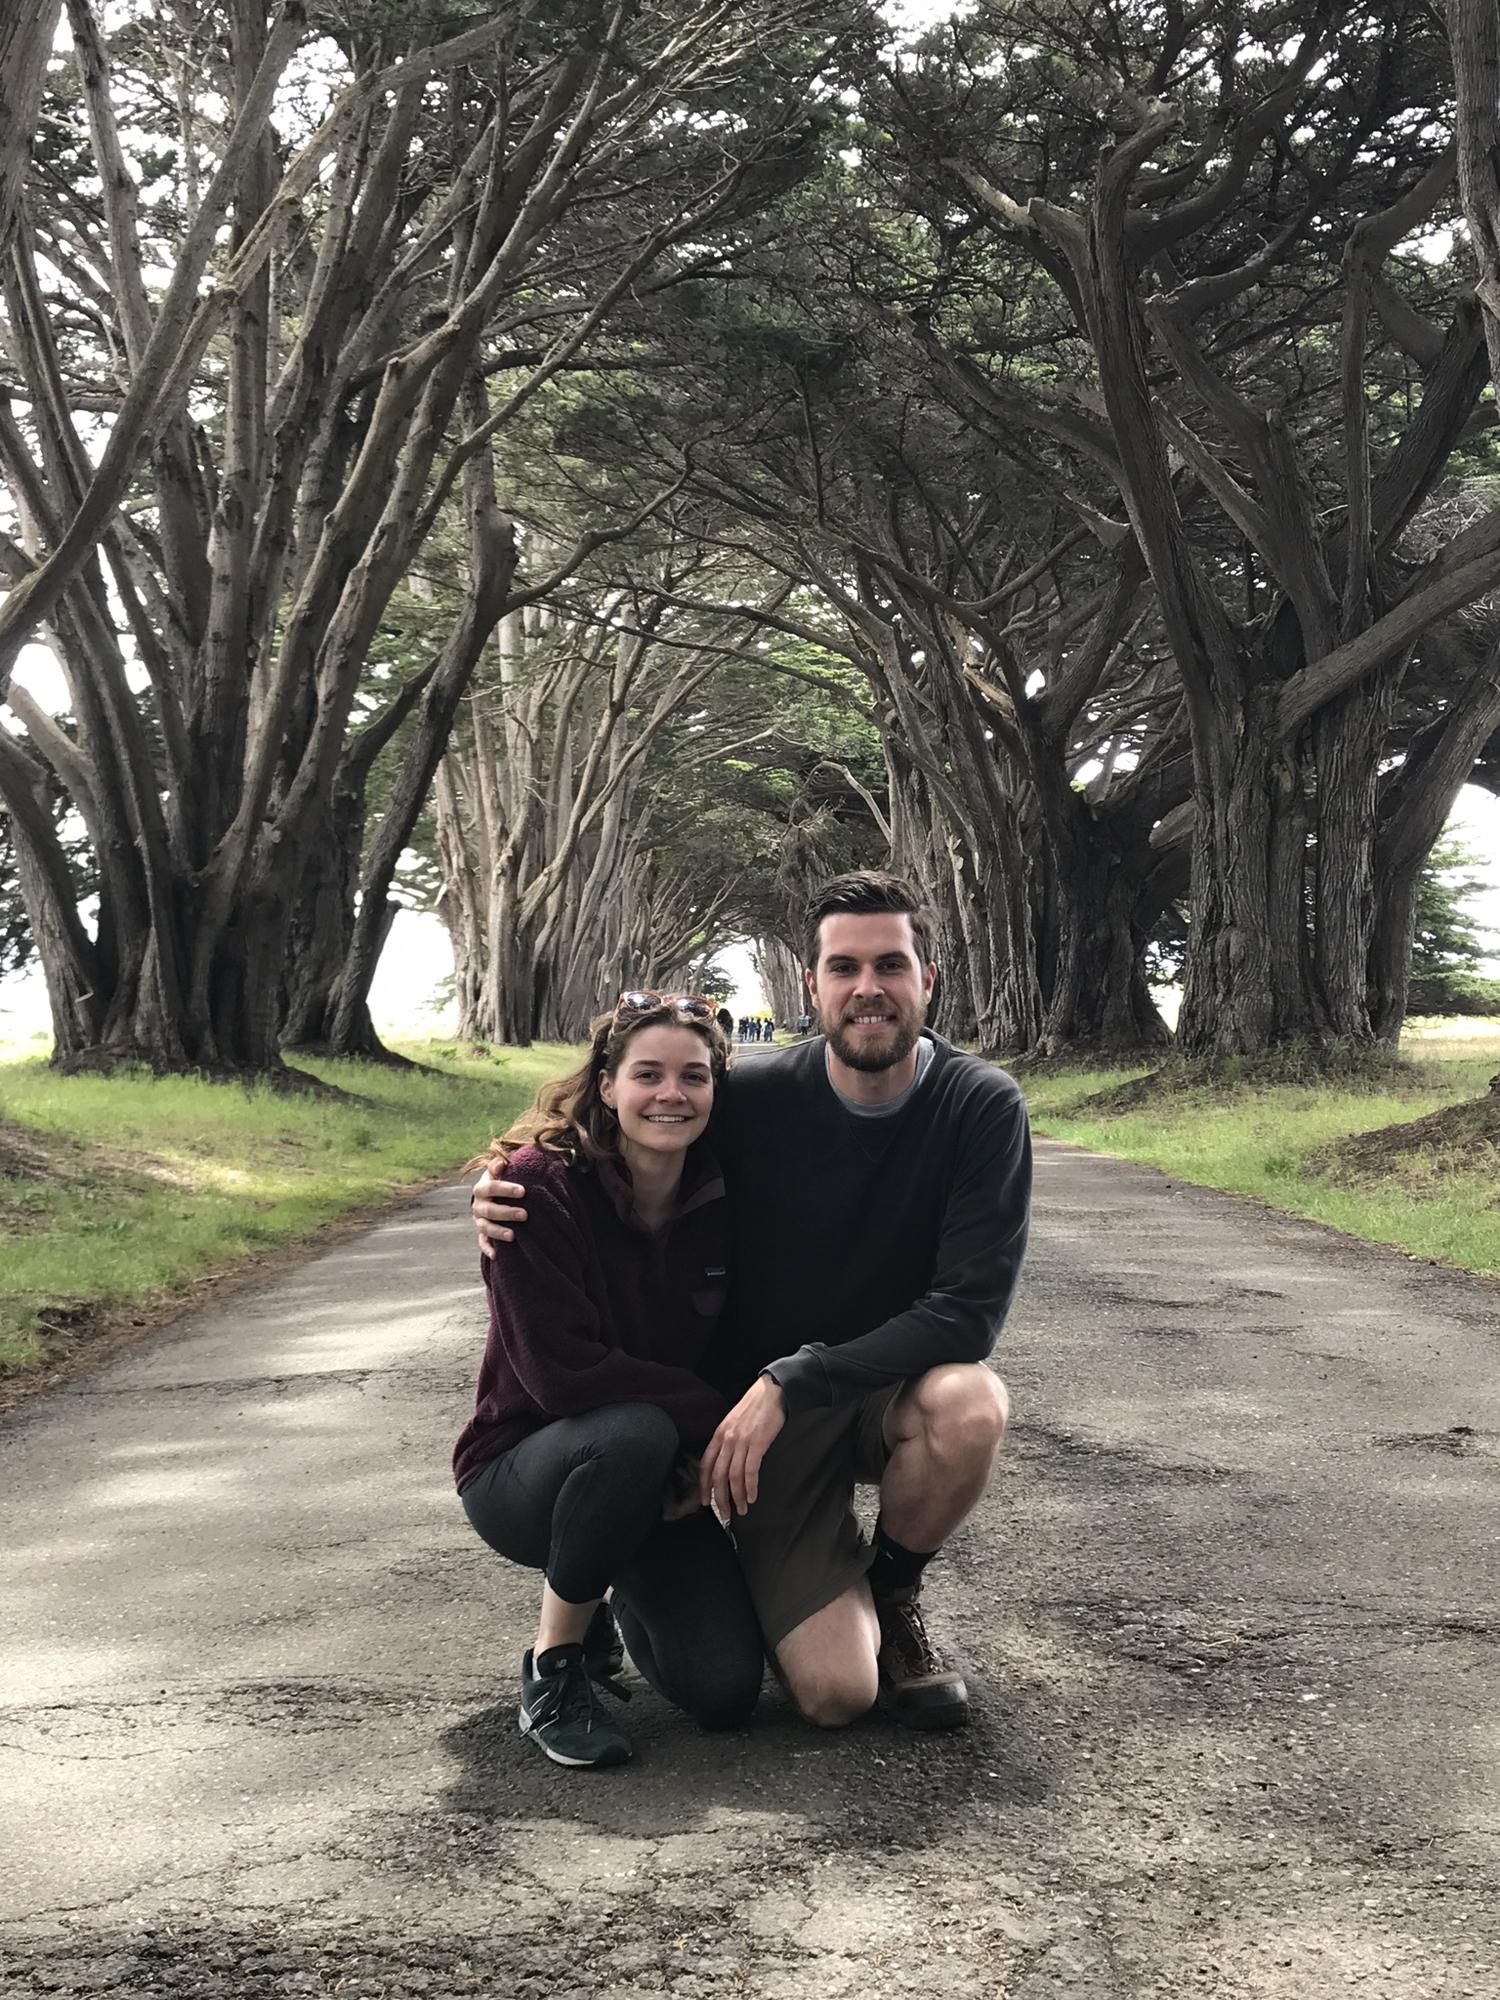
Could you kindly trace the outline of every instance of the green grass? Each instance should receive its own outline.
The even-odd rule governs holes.
[[[1378,1176],[1344,1186],[1308,1165],[1309,1156],[1342,1136],[1408,1121],[1466,1099],[1482,1097],[1500,1065],[1500,1029],[1494,1021],[1410,1023],[1401,1051],[1411,1068],[1396,1082],[1189,1086],[1122,1112],[1103,1112],[1086,1101],[1111,1087],[1147,1073],[1147,1068],[1065,1069],[1024,1078],[1035,1127],[1042,1134],[1164,1169],[1186,1181],[1257,1198],[1278,1209],[1309,1217],[1361,1238],[1395,1245],[1418,1257],[1441,1259],[1483,1275],[1500,1276],[1500,1161],[1491,1149],[1458,1165],[1425,1152],[1388,1161]]]
[[[384,1203],[402,1188],[457,1168],[529,1102],[539,1082],[566,1069],[574,1052],[556,1047],[462,1055],[449,1044],[430,1044],[402,1050],[441,1071],[437,1076],[364,1064],[311,1062],[298,1065],[354,1096],[315,1098],[141,1074],[103,1078],[58,1076],[35,1054],[0,1062],[0,1147],[7,1135],[36,1169],[31,1175],[0,1174],[0,1375],[46,1360],[50,1332],[93,1317],[160,1308],[204,1277],[231,1270],[261,1249],[306,1238],[331,1219]]]

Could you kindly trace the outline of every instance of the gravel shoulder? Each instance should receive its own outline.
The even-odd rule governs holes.
[[[151,1336],[141,1348],[0,1418],[0,1993],[162,1996],[675,1996],[695,2000],[877,2000],[908,1993],[967,2000],[1180,1996],[1495,1996],[1500,1950],[1500,1289],[1120,1162],[1041,1142],[1034,1254],[1001,1360],[1019,1420],[987,1503],[931,1574],[931,1624],[973,1671],[975,1726],[955,1739],[914,1739],[877,1720],[831,1736],[800,1726],[771,1687],[749,1732],[705,1738],[642,1689],[626,1712],[638,1761],[617,1773],[567,1774],[545,1763],[514,1729],[514,1683],[534,1586],[475,1542],[452,1495],[446,1457],[470,1396],[482,1314],[460,1191],[438,1189],[372,1230]]]

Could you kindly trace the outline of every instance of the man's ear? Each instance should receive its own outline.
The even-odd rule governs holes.
[[[926,965],[924,969],[924,997],[926,1001],[931,1002],[938,975],[938,967],[934,961]]]
[[[815,973],[814,968],[804,968],[803,977],[807,997],[814,1010],[816,1006]]]

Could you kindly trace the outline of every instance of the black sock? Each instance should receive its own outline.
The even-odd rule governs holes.
[[[924,1571],[935,1552],[919,1553],[906,1548],[892,1539],[878,1520],[874,1532],[874,1559],[868,1573],[868,1579],[873,1593],[878,1596],[893,1596],[913,1591],[919,1585]]]

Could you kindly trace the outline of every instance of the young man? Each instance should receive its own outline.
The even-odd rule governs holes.
[[[717,1144],[729,1178],[736,1236],[729,1318],[711,1372],[737,1401],[703,1454],[700,1489],[732,1523],[743,1567],[778,1671],[805,1717],[829,1727],[849,1722],[876,1702],[914,1728],[953,1728],[967,1719],[967,1693],[960,1675],[942,1665],[925,1633],[918,1600],[925,1565],[980,1499],[1005,1430],[1006,1389],[987,1366],[1018,1279],[1028,1228],[1031,1158],[1024,1102],[1014,1080],[924,1029],[935,980],[931,916],[910,884],[870,871],[833,880],[808,907],[807,987],[822,1034],[733,1075]],[[474,1212],[486,1250],[525,1217],[519,1188],[484,1178],[475,1189]],[[862,1542],[851,1503],[857,1482],[880,1487],[873,1551]]]

